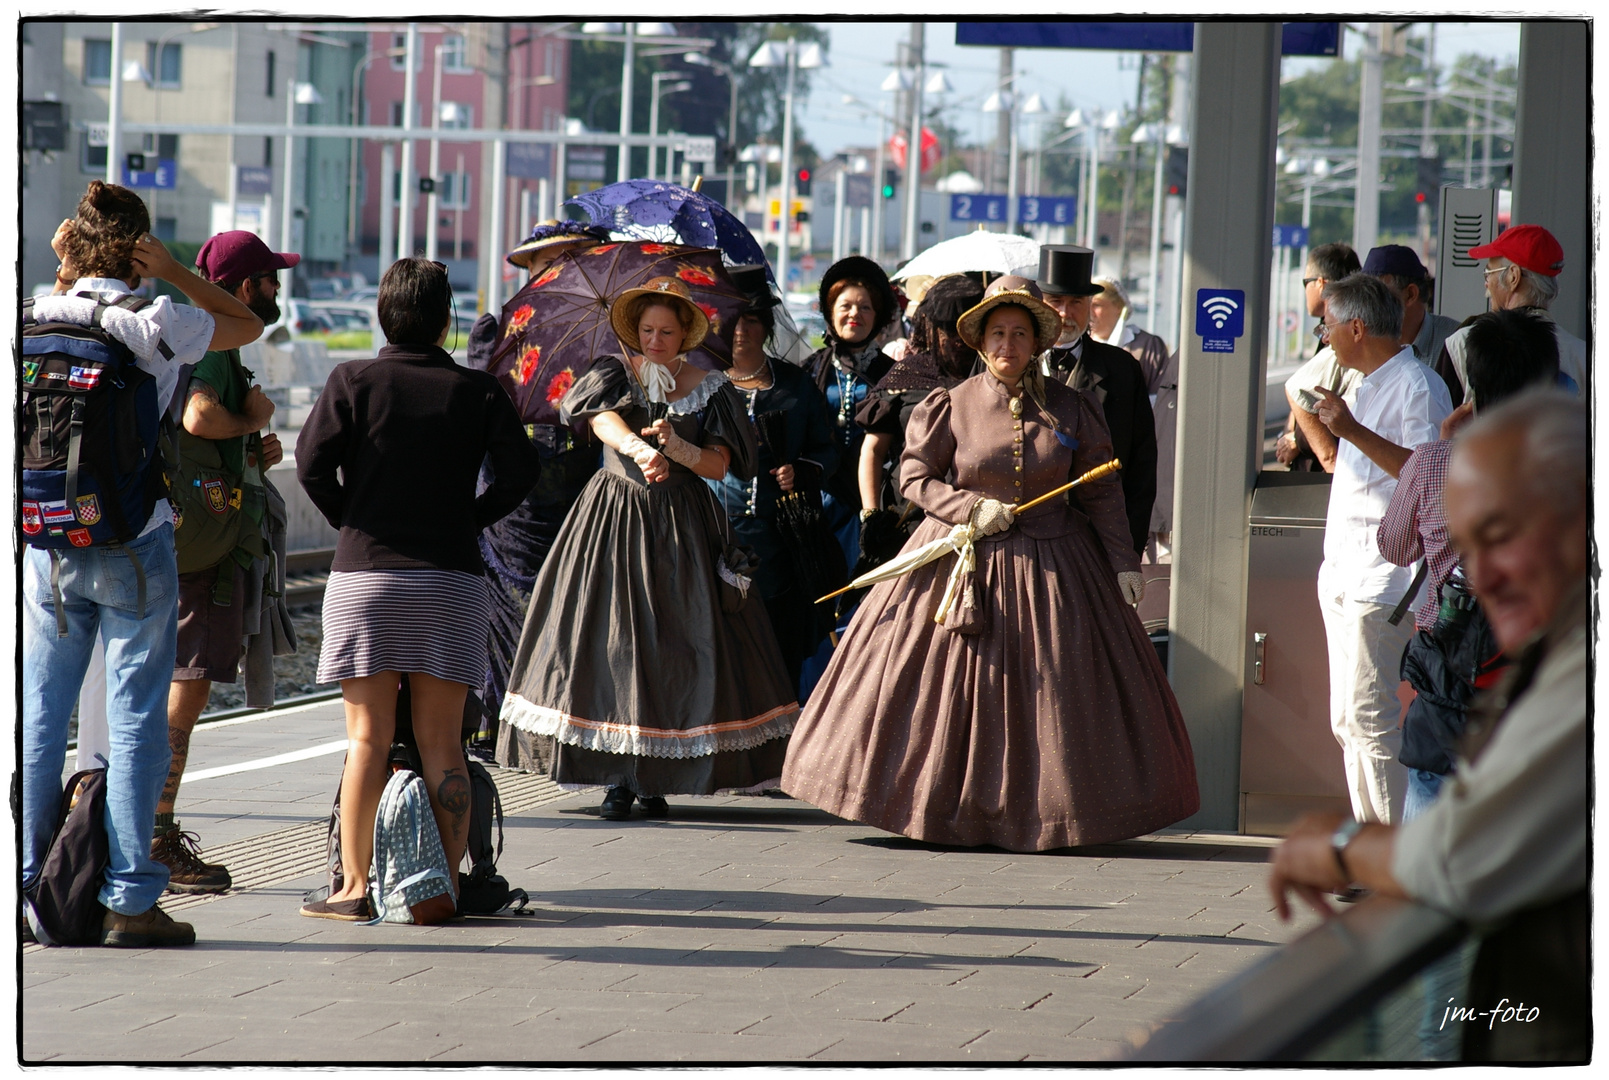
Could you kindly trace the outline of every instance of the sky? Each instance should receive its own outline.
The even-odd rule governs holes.
[[[797,114],[804,132],[824,157],[851,146],[871,146],[877,138],[877,119],[865,109],[842,102],[847,93],[875,108],[889,109],[893,96],[879,89],[895,58],[897,45],[908,37],[909,22],[837,22],[827,24],[831,33],[830,66],[813,73],[812,93]],[[1090,50],[1016,49],[1020,93],[1039,93],[1052,110],[1063,95],[1074,108],[1117,110],[1135,101],[1138,55]],[[955,23],[926,23],[926,57],[929,63],[940,63],[956,90],[943,96],[952,122],[974,142],[987,142],[996,128],[996,117],[979,109],[998,81],[997,49],[955,45]],[[1517,58],[1519,42],[1518,23],[1441,23],[1437,29],[1437,60],[1443,64],[1464,53]],[[1287,77],[1332,61],[1325,59],[1287,59],[1284,73]],[[1024,149],[1033,144],[1035,121],[1024,117],[1019,137]],[[1348,30],[1343,47],[1344,55],[1355,56],[1361,48],[1361,36]],[[1060,117],[1044,117],[1046,138],[1059,132]]]

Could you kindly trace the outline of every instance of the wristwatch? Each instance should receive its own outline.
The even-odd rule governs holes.
[[[1363,827],[1363,823],[1355,820],[1347,820],[1338,827],[1330,838],[1330,844],[1338,866],[1344,878],[1350,883],[1351,875],[1344,858],[1345,849]]]

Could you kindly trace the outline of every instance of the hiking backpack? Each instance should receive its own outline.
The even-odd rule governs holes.
[[[148,302],[129,295],[110,305],[92,294],[77,294],[95,301],[91,324],[36,321],[31,299],[24,302],[20,379],[22,483],[20,497],[20,525],[25,543],[44,549],[117,545],[137,538],[166,489],[163,414],[155,377],[137,367],[134,353],[102,328],[103,315],[113,306],[137,313]],[[174,354],[161,340],[156,347],[167,360]]]
[[[65,784],[57,823],[35,879],[24,887],[24,912],[35,939],[43,945],[80,946],[98,944],[106,910],[98,899],[109,857],[109,842],[105,824],[106,768],[76,772]]]
[[[427,924],[447,921],[455,912],[449,868],[424,781],[413,771],[401,768],[392,774],[383,791],[375,821],[373,853],[368,890],[378,921]]]

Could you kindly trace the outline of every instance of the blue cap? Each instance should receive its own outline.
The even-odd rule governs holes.
[[[1362,272],[1374,276],[1386,275],[1409,280],[1420,280],[1428,276],[1428,272],[1413,249],[1406,246],[1393,244],[1379,246],[1370,250],[1362,267]]]

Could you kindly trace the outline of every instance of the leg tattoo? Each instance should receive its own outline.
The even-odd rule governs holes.
[[[170,727],[169,734],[171,761],[168,775],[161,796],[158,812],[172,812],[180,782],[187,763],[190,733],[184,730]]]
[[[459,833],[470,806],[471,793],[468,779],[455,768],[444,769],[444,776],[438,788],[437,795],[441,805],[452,816],[454,836]]]

